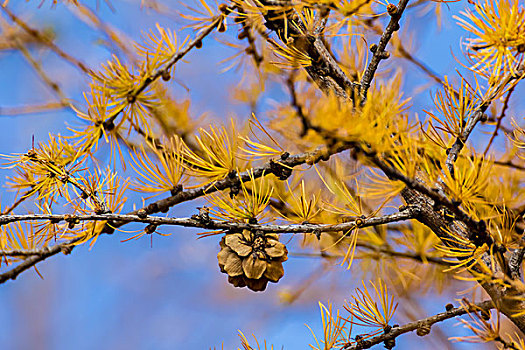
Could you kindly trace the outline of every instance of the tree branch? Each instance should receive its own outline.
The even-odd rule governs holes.
[[[0,225],[23,221],[37,221],[48,220],[55,223],[63,221],[69,222],[82,221],[104,221],[130,223],[132,222],[152,224],[156,226],[165,225],[200,228],[215,230],[230,230],[238,232],[243,230],[260,231],[267,233],[315,233],[343,231],[351,230],[357,228],[366,227],[413,219],[417,214],[410,206],[406,209],[396,213],[377,217],[365,218],[357,218],[351,221],[337,224],[310,224],[312,223],[283,225],[271,224],[253,224],[237,222],[229,222],[210,219],[203,219],[198,215],[185,218],[175,218],[144,215],[120,214],[94,214],[90,215],[50,214],[0,215]],[[29,252],[25,250],[15,250],[7,252],[0,251],[0,255],[20,255],[19,252]],[[34,255],[30,253],[28,255]]]
[[[509,268],[511,273],[511,277],[517,280],[520,276],[520,270],[525,254],[525,232],[523,232],[521,238],[519,242],[519,247],[513,251],[509,260]]]
[[[356,243],[357,248],[358,247],[367,249],[375,252],[379,254],[384,254],[393,257],[397,257],[409,259],[424,263],[426,261],[439,265],[444,266],[450,267],[452,264],[442,259],[443,258],[428,256],[424,256],[418,253],[407,251],[403,252],[395,251],[387,247],[383,246],[378,247],[373,245],[361,242]]]
[[[516,70],[517,74],[508,74],[504,77],[496,90],[492,93],[490,97],[480,103],[479,105],[473,113],[472,117],[468,117],[468,122],[463,132],[456,139],[454,143],[448,151],[446,162],[448,170],[453,177],[454,175],[454,164],[457,159],[460,152],[463,148],[468,138],[477,124],[482,120],[485,112],[499,92],[510,82],[517,79],[525,74],[525,65],[521,64]]]
[[[324,44],[319,33],[310,33],[301,23],[294,19],[292,11],[285,12],[290,8],[290,1],[261,0],[260,3],[264,6],[276,7],[281,6],[283,10],[269,10],[263,13],[266,23],[267,28],[275,32],[287,45],[291,45],[300,51],[308,55],[311,59],[313,63],[309,66],[305,67],[306,71],[323,92],[327,95],[333,93],[337,96],[345,100],[353,100],[351,95],[358,86],[358,84],[351,81],[339,66]]]
[[[388,58],[385,49],[394,32],[399,30],[399,21],[409,1],[410,0],[400,0],[400,1],[395,10],[389,11],[391,17],[390,21],[380,39],[379,44],[375,47],[375,51],[367,68],[361,80],[360,92],[362,97],[361,103],[363,104],[366,100],[367,93],[379,64],[382,59]]]
[[[366,249],[371,251],[369,255],[376,254],[370,258],[375,259],[379,259],[381,254],[386,255],[393,258],[396,257],[413,260],[422,263],[430,263],[443,266],[450,267],[452,264],[446,261],[441,258],[433,256],[425,256],[421,254],[415,252],[407,251],[402,252],[393,250],[386,246],[377,246],[363,242],[356,242],[356,247]],[[317,257],[331,259],[339,258],[339,256],[328,253],[323,251],[319,253],[289,253],[290,256],[303,257]]]
[[[505,98],[503,106],[499,116],[497,120],[496,126],[487,145],[483,154],[485,156],[487,155],[489,151],[493,141],[498,134],[498,132],[501,126],[502,121],[505,116],[506,110],[508,109],[509,105],[510,98],[515,88],[514,84],[509,90],[506,97]]]
[[[79,238],[74,238],[63,243],[55,245],[51,247],[47,247],[42,249],[37,255],[34,255],[24,260],[14,268],[4,273],[0,274],[0,284],[4,283],[10,279],[16,279],[19,274],[28,269],[34,266],[39,262],[44,260],[61,252],[65,254],[70,254],[73,248],[73,244],[81,239],[81,237],[77,237]]]
[[[306,152],[294,155],[283,154],[278,161],[271,160],[265,164],[251,169],[250,172],[246,171],[235,175],[195,189],[184,190],[164,199],[159,200],[148,205],[143,208],[130,212],[129,215],[135,215],[142,211],[147,215],[159,212],[167,212],[170,207],[183,202],[195,199],[214,192],[240,185],[240,181],[246,182],[251,180],[251,175],[255,179],[265,175],[273,174],[280,178],[290,172],[293,167],[305,164],[315,164],[322,160],[328,160],[331,155],[338,153],[351,148],[351,144],[340,144],[332,147],[322,147],[310,152]],[[116,228],[126,223],[124,222],[115,222],[111,225]],[[110,233],[111,229],[108,226],[104,233]]]
[[[218,221],[209,219],[204,220],[198,215],[188,218],[170,218],[150,216],[121,214],[82,215],[76,216],[69,214],[62,215],[50,214],[4,215],[0,217],[0,226],[11,222],[24,221],[49,220],[55,222],[66,221],[70,222],[83,221],[108,221],[124,223],[134,222],[147,223],[154,226],[169,225],[210,229],[228,230],[239,232],[245,229],[252,231],[261,231],[267,233],[313,233],[319,235],[323,232],[350,231],[358,227],[365,227],[412,219],[416,215],[412,210],[408,209],[394,214],[362,219],[360,218],[353,221],[339,224],[306,224],[278,225],[268,224],[264,225]],[[0,275],[0,284],[10,279],[15,279],[19,274],[49,257],[62,252],[69,254],[75,242],[79,241],[84,237],[80,236],[53,246],[40,249],[0,251],[0,256],[24,256],[28,257],[14,268]]]
[[[0,7],[5,14],[15,23],[19,26],[30,35],[35,38],[35,40],[49,47],[53,51],[60,57],[67,61],[76,66],[85,73],[89,74],[91,71],[84,63],[60,49],[50,38],[36,29],[32,28],[19,18],[5,6],[0,6]]]
[[[401,335],[415,330],[424,329],[424,333],[430,331],[430,327],[436,323],[472,312],[481,310],[486,311],[494,308],[494,304],[492,300],[488,300],[477,304],[473,304],[469,307],[463,307],[454,308],[448,311],[444,312],[416,321],[397,327],[392,327],[388,333],[382,334],[367,340],[362,340],[357,344],[353,345],[349,343],[343,347],[343,349],[350,350],[358,350],[371,348],[373,346],[396,338]]]
[[[224,19],[229,12],[235,8],[235,5],[227,6],[225,11],[215,17],[209,25],[200,31],[194,39],[185,47],[176,53],[166,62],[161,66],[154,70],[147,78],[142,80],[141,84],[136,87],[128,96],[128,100],[134,100],[150,85],[160,77],[169,74],[170,69],[174,65],[196,46],[202,44],[202,40],[210,34]],[[114,122],[115,118],[123,111],[126,106],[125,104],[116,110],[105,120],[104,124],[108,125]]]
[[[90,220],[111,222],[111,225],[106,225],[100,233],[112,233],[114,229],[131,222],[141,222],[156,225],[173,225],[214,229],[235,229],[239,230],[246,229],[259,229],[265,232],[285,232],[289,233],[308,232],[322,232],[342,230],[349,230],[356,227],[356,221],[342,224],[321,226],[312,224],[299,225],[292,227],[285,225],[273,225],[270,229],[263,225],[254,225],[234,223],[223,223],[210,220],[205,221],[192,218],[173,218],[149,217],[148,215],[159,212],[167,212],[170,207],[182,202],[192,200],[214,192],[237,186],[241,182],[251,181],[250,173],[256,178],[273,173],[279,177],[290,173],[294,167],[304,164],[312,165],[322,160],[328,160],[331,155],[349,149],[351,144],[343,144],[331,147],[321,147],[314,151],[290,156],[286,153],[282,155],[280,160],[276,161],[272,160],[262,166],[235,175],[198,188],[179,192],[172,196],[152,203],[145,207],[126,214],[109,214],[76,216],[69,214],[62,215],[48,214],[0,215],[0,226],[17,221],[51,220],[56,221],[85,221]],[[74,239],[37,252],[33,251],[25,254],[30,257],[14,268],[0,275],[0,284],[9,279],[14,279],[22,272],[51,256],[58,254],[65,248],[80,240],[81,236]],[[381,224],[383,219],[387,224],[391,219],[395,221],[409,219],[415,213],[404,212],[395,214],[390,218],[372,218],[359,221],[367,222],[366,226]],[[0,253],[0,256],[20,256],[19,251],[6,251]]]

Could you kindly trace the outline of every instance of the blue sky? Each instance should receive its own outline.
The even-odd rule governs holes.
[[[333,272],[313,283],[295,304],[286,305],[279,302],[278,291],[298,285],[319,268],[320,263],[317,259],[291,258],[286,264],[286,275],[278,285],[270,285],[266,292],[258,294],[232,288],[218,269],[216,258],[218,243],[216,237],[196,240],[198,231],[175,227],[161,232],[172,233],[169,237],[154,236],[152,248],[148,238],[121,243],[126,236],[121,234],[101,237],[91,250],[88,246],[77,247],[70,256],[57,256],[37,266],[44,280],[33,271],[27,271],[15,280],[0,286],[0,343],[7,349],[206,349],[220,346],[224,341],[224,349],[231,349],[239,345],[235,334],[239,328],[248,336],[253,333],[280,349],[305,349],[312,338],[304,322],[319,334],[320,324],[317,300],[325,303],[330,299],[338,308],[358,285],[356,279],[344,269],[336,266]],[[192,111],[195,116],[206,112],[215,119],[226,118],[235,113],[241,120],[250,116],[247,108],[230,102],[228,90],[240,77],[232,72],[224,74],[217,63],[228,55],[216,51],[222,46],[212,39],[207,39],[202,50],[191,53],[187,58],[191,63],[178,65],[175,77],[190,87],[189,93],[175,83],[170,83],[177,96],[192,98]],[[95,69],[109,58],[112,52],[99,43],[104,38],[74,17],[63,5],[51,6],[48,0],[38,9],[39,0],[26,2],[11,0],[10,9],[39,28],[50,26],[57,32],[57,43]],[[451,19],[466,2],[442,6],[445,27],[437,33],[432,11],[424,16],[409,10],[409,21],[403,20],[402,27],[416,28],[420,34],[413,52],[440,75],[453,75],[457,65],[450,57],[451,50],[459,56],[459,38],[465,35]],[[47,140],[49,133],[67,133],[66,123],[75,124],[74,114],[69,110],[20,116],[0,116],[0,153],[24,152],[31,147],[32,135],[37,142]],[[48,102],[53,96],[19,54],[12,52],[0,52],[0,108]],[[156,21],[167,27],[180,28],[181,22],[140,9],[138,1],[114,1],[114,13],[101,0],[97,15],[137,41],[141,32],[153,28]],[[33,53],[39,58],[52,77],[78,102],[82,103],[81,93],[86,90],[88,81],[73,68],[50,53],[34,49]],[[406,95],[413,95],[415,87],[428,78],[407,63],[401,63],[410,67],[404,88]],[[424,116],[423,109],[429,108],[430,92],[437,88],[429,82],[428,89],[414,97],[412,112]],[[440,298],[423,298],[418,301],[429,313],[442,311],[451,295]],[[428,339],[408,335],[397,339],[402,348],[429,347]],[[169,212],[176,216],[188,216],[195,213],[195,203],[179,205]],[[274,85],[261,103],[262,109],[269,108],[272,99],[282,95],[282,89]],[[447,337],[463,333],[461,326],[452,327],[457,321],[450,321],[442,328]],[[12,194],[2,189],[1,202],[5,207],[12,198]],[[473,141],[483,146],[486,141],[479,131]],[[388,61],[381,64],[380,69],[394,68],[397,63]],[[519,107],[518,101],[512,100],[511,111]],[[459,345],[459,349],[478,348],[477,346]],[[25,205],[19,212],[32,209]],[[4,177],[9,173],[3,169],[0,173]],[[179,6],[174,0],[169,6]],[[481,126],[480,131],[491,129]]]

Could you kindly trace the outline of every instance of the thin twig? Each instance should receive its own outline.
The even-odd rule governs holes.
[[[401,40],[394,40],[391,45],[395,46],[395,50],[399,52],[400,56],[416,66],[422,70],[430,79],[434,80],[437,84],[443,85],[443,81],[440,76],[421,60],[415,56],[410,53],[403,45]],[[383,32],[382,28],[377,25],[370,27],[378,34],[382,34]],[[407,8],[411,8],[410,4]]]
[[[463,148],[467,140],[475,127],[483,118],[485,112],[499,92],[509,83],[514,80],[518,79],[525,74],[525,67],[523,64],[518,67],[515,74],[509,73],[504,77],[498,87],[487,99],[483,100],[475,110],[472,115],[468,117],[468,122],[463,131],[456,139],[454,143],[448,151],[446,162],[448,170],[453,177],[454,175],[454,164],[456,161],[460,152]]]
[[[374,53],[361,80],[361,86],[360,91],[362,98],[361,102],[363,105],[366,100],[367,93],[379,64],[381,60],[387,58],[385,49],[393,34],[393,33],[399,29],[399,22],[409,0],[401,0],[397,6],[397,9],[395,13],[391,15],[390,21],[382,35]]]
[[[166,62],[156,69],[137,86],[128,96],[128,100],[134,100],[149,86],[160,77],[166,75],[174,65],[195,47],[201,44],[203,39],[209,35],[224,19],[227,13],[233,10],[234,6],[229,6],[226,11],[216,16],[207,27],[201,30],[191,42],[181,50],[176,53]],[[113,123],[117,116],[123,111],[127,104],[125,104],[117,109],[106,119],[105,124],[109,124]]]
[[[298,100],[297,93],[295,87],[294,75],[294,71],[292,71],[289,76],[286,82],[290,93],[292,107],[296,110],[296,113],[299,118],[301,122],[302,127],[301,131],[299,135],[303,138],[307,133],[310,128],[311,128],[311,124],[308,118],[304,113],[303,107],[300,104]]]
[[[48,37],[37,30],[32,28],[19,18],[6,7],[8,6],[0,6],[0,7],[10,18],[14,22],[24,30],[30,35],[34,37],[37,41],[49,47],[53,51],[60,57],[76,66],[85,73],[89,74],[92,71],[82,62],[65,52],[56,45]]]
[[[61,252],[65,254],[69,254],[73,248],[73,244],[81,239],[81,237],[77,237],[60,244],[55,245],[51,247],[44,248],[40,254],[31,256],[23,261],[12,269],[4,273],[0,274],[0,285],[10,279],[16,279],[17,276],[24,271],[34,266],[39,262],[44,260]]]
[[[6,215],[10,213],[23,202],[28,198],[33,191],[31,189],[24,194],[19,197],[13,204],[0,213],[0,215]]]
[[[442,259],[442,258],[430,256],[425,256],[419,253],[412,252],[408,251],[403,252],[395,251],[387,247],[383,246],[378,247],[371,244],[361,242],[357,242],[355,246],[377,252],[379,254],[384,254],[389,256],[410,259],[420,262],[430,262],[439,265],[445,266],[449,266],[452,264]]]
[[[18,116],[23,114],[27,114],[44,113],[69,107],[71,103],[67,102],[49,102],[45,103],[36,105],[29,105],[17,107],[0,107],[0,116]]]
[[[487,155],[493,142],[493,141],[498,134],[498,132],[501,126],[502,121],[505,116],[506,110],[508,109],[509,105],[510,98],[515,88],[515,85],[510,88],[510,89],[505,98],[503,107],[497,120],[496,126],[487,145],[483,154],[485,156]]]
[[[52,80],[44,70],[39,62],[35,60],[29,51],[23,44],[20,40],[15,40],[18,49],[22,54],[27,61],[35,71],[45,85],[49,87],[52,91],[58,98],[60,103],[70,107],[68,100],[59,85],[59,84]]]
[[[510,167],[511,168],[522,171],[525,171],[525,166],[520,165],[513,163],[510,161],[502,161],[494,160],[493,163],[500,166]]]
[[[373,260],[374,259],[380,258],[381,255],[386,255],[390,257],[397,257],[406,259],[410,259],[418,262],[425,263],[432,263],[438,265],[450,267],[451,263],[446,261],[441,258],[432,256],[426,256],[416,253],[408,251],[402,252],[396,251],[384,246],[374,246],[374,245],[362,242],[357,242],[355,247],[367,249],[373,252],[368,254],[376,253],[376,256],[372,256]],[[308,258],[308,257],[317,258],[336,259],[341,257],[339,256],[322,251],[318,253],[289,253],[289,256],[299,257],[303,257]],[[360,258],[356,255],[355,259]]]

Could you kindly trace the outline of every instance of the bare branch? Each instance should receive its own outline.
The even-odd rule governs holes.
[[[357,242],[356,245],[358,247],[367,249],[378,253],[379,254],[384,254],[392,257],[396,257],[409,259],[414,260],[420,262],[428,262],[439,265],[445,266],[449,266],[452,264],[438,257],[428,256],[422,256],[421,254],[408,251],[403,252],[395,251],[388,247],[383,246],[379,247],[369,244],[361,242]]]
[[[17,276],[24,271],[34,266],[39,262],[44,260],[61,252],[65,254],[70,254],[74,243],[81,239],[79,236],[79,238],[75,238],[60,244],[55,245],[51,247],[43,248],[41,252],[37,255],[34,255],[26,259],[12,269],[4,273],[0,274],[0,285],[10,279],[16,279]]]
[[[381,259],[381,255],[385,255],[392,258],[400,258],[413,260],[422,263],[430,263],[443,266],[450,267],[451,263],[435,256],[424,256],[418,253],[407,251],[402,252],[394,250],[386,246],[376,246],[368,243],[356,241],[356,247],[372,251],[367,254],[370,254],[372,259]],[[317,257],[329,259],[335,259],[340,257],[323,251],[317,253],[289,253],[290,256],[305,257]]]
[[[0,6],[3,12],[7,14],[8,17],[25,31],[39,42],[49,47],[53,51],[60,57],[76,66],[85,73],[89,73],[91,72],[84,63],[60,49],[56,44],[45,35],[36,29],[32,28],[23,21],[17,16],[8,9],[7,6]]]
[[[409,1],[410,0],[401,0],[397,6],[393,5],[396,9],[389,12],[391,19],[380,39],[379,44],[375,46],[375,50],[368,66],[361,80],[360,92],[362,96],[362,105],[366,100],[367,93],[379,64],[382,59],[389,58],[385,50],[388,43],[395,31],[399,30],[399,21]]]

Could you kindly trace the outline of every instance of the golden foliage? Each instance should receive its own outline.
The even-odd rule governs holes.
[[[163,140],[162,146],[154,144],[148,144],[148,151],[141,145],[135,149],[133,154],[131,155],[133,163],[131,164],[133,168],[139,176],[137,185],[132,188],[139,192],[149,192],[157,195],[166,192],[170,192],[175,193],[177,188],[185,181],[184,175],[185,169],[183,165],[184,161],[183,156],[183,141],[179,138],[175,136],[167,140]],[[150,158],[149,151],[156,157],[154,159]]]
[[[494,341],[494,340],[501,339],[500,330],[500,315],[497,311],[495,317],[491,315],[490,311],[481,309],[472,304],[467,301],[462,301],[462,307],[472,310],[467,313],[470,320],[469,321],[462,319],[460,320],[463,325],[474,333],[474,336],[453,337],[452,340],[457,341],[479,343]]]
[[[248,170],[248,177],[249,181],[244,181],[240,179],[240,190],[238,194],[231,192],[227,195],[224,193],[207,195],[206,198],[213,207],[209,208],[212,215],[221,220],[237,222],[260,222],[264,217],[265,211],[271,198],[273,192],[273,188],[269,186],[267,179],[263,176],[256,179],[252,170]]]
[[[352,319],[348,321],[356,325],[365,326],[373,328],[380,328],[375,332],[380,332],[388,326],[397,308],[398,304],[394,302],[394,297],[388,293],[386,286],[382,280],[378,280],[377,284],[370,281],[375,293],[375,297],[372,297],[366,285],[362,281],[363,289],[356,289],[356,295],[353,296],[353,301],[347,301],[343,307],[349,312],[352,317]],[[379,299],[379,306],[376,299]]]
[[[17,201],[2,214],[11,215],[20,203],[32,198],[42,221],[0,223],[0,248],[5,265],[19,263],[27,256],[8,251],[41,249],[75,239],[75,244],[95,243],[100,235],[118,230],[122,223],[103,215],[129,211],[145,223],[158,211],[167,212],[174,201],[205,199],[207,205],[191,218],[179,218],[183,224],[226,233],[219,242],[218,265],[233,286],[259,291],[281,280],[291,244],[280,242],[278,234],[251,228],[273,222],[283,225],[347,225],[342,229],[305,230],[298,253],[323,259],[322,277],[335,260],[347,265],[356,280],[383,278],[357,289],[352,299],[344,304],[348,317],[332,310],[332,304],[319,303],[323,332],[309,347],[317,350],[349,347],[358,341],[351,337],[352,325],[370,328],[365,338],[388,330],[398,305],[384,283],[409,297],[416,292],[441,291],[447,280],[457,279],[523,290],[522,278],[509,273],[508,258],[521,249],[525,195],[523,184],[525,130],[514,122],[512,145],[508,151],[492,140],[505,129],[505,113],[519,114],[509,98],[521,79],[525,50],[525,9],[518,0],[482,0],[456,18],[469,35],[465,43],[473,80],[458,70],[459,82],[436,76],[411,50],[416,39],[396,30],[390,43],[394,48],[390,66],[381,64],[369,91],[359,87],[371,65],[369,38],[384,31],[378,18],[396,19],[397,7],[387,2],[364,0],[234,0],[220,5],[212,0],[183,1],[185,27],[177,31],[157,24],[137,43],[127,46],[127,39],[102,23],[95,13],[73,0],[84,20],[98,28],[121,51],[94,71],[76,63],[50,38],[12,18],[15,29],[0,33],[6,48],[27,52],[30,44],[49,50],[82,70],[91,81],[84,92],[85,108],[70,104],[80,124],[68,128],[69,136],[54,135],[22,154],[4,155],[4,166],[14,171],[6,185],[17,192]],[[204,38],[213,32],[219,36],[218,45],[235,53],[224,61],[241,73],[231,96],[252,114],[245,128],[231,119],[229,124],[197,128],[201,121],[190,114],[191,84],[172,77],[186,52],[202,47]],[[404,96],[403,78],[406,70],[400,59],[416,65],[441,86],[433,97],[435,110],[426,109],[426,121],[418,128],[418,116],[409,112],[411,99]],[[414,183],[427,189],[415,204],[433,212],[441,227],[426,226],[419,210],[410,222],[378,224],[370,228],[365,221],[393,217],[416,191]],[[501,341],[499,315],[490,322],[473,312],[465,325],[477,335],[467,341]],[[169,193],[169,198],[146,204],[140,209],[128,203],[128,188],[152,197]],[[494,133],[485,152],[479,152],[470,128],[487,122],[481,131]],[[353,101],[320,92],[319,86],[348,86],[350,81],[358,86],[355,91],[346,91]],[[70,103],[46,75],[38,60],[28,60],[47,86],[59,95],[59,107]],[[152,222],[123,241],[160,233]],[[239,333],[242,349],[267,348],[266,344],[251,346],[243,333]],[[178,90],[162,83],[174,79],[189,97],[180,99]],[[457,160],[447,160],[452,144],[461,145]],[[125,164],[131,164],[133,180],[120,177],[128,171]],[[172,13],[158,4],[149,4],[154,11]],[[289,95],[274,87],[286,81]],[[109,161],[100,143],[110,144]],[[334,67],[322,59],[325,54],[333,57]],[[514,348],[523,348],[523,340],[512,340]],[[521,293],[504,300],[523,301]],[[512,310],[514,316],[523,316],[524,310]],[[293,300],[306,288],[297,287]],[[433,5],[439,21],[441,7]],[[67,213],[50,219],[52,213]]]
[[[195,137],[199,147],[198,152],[190,149],[186,145],[183,150],[184,165],[192,175],[205,178],[204,183],[213,183],[213,182],[224,178],[235,171],[242,170],[241,165],[238,158],[240,146],[241,137],[237,134],[234,122],[231,119],[229,131],[225,126],[219,127],[210,124],[209,130],[199,129],[199,135]]]
[[[525,8],[516,0],[487,0],[475,4],[475,13],[469,10],[462,12],[462,17],[453,16],[458,20],[458,24],[474,36],[467,39],[468,56],[475,62],[471,69],[484,74],[490,77],[490,81],[496,81],[503,75],[509,73],[516,74],[518,63],[523,62],[525,47]]]
[[[319,302],[319,306],[321,315],[321,319],[323,330],[323,337],[320,341],[311,328],[308,326],[313,336],[316,343],[315,345],[311,344],[309,346],[314,350],[326,350],[333,349],[341,343],[341,341],[347,338],[345,328],[347,321],[339,315],[339,309],[334,316],[332,309],[332,305],[329,301],[327,306]]]
[[[476,95],[476,91],[463,79],[461,79],[461,86],[457,89],[450,84],[447,77],[445,77],[443,91],[437,91],[434,101],[436,107],[439,112],[438,116],[445,116],[445,121],[431,112],[426,112],[437,124],[436,128],[455,137],[462,135],[467,124],[469,124],[469,119],[473,117],[473,113],[478,106],[480,100]]]

